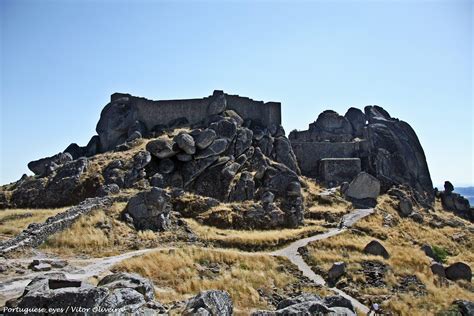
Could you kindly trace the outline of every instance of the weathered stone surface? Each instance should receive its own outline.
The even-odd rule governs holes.
[[[458,300],[453,303],[457,305],[462,316],[470,316],[474,315],[474,302],[470,301],[462,300]]]
[[[153,285],[148,281],[136,275],[132,275],[124,273],[115,274],[107,277],[100,281],[97,287],[87,283],[75,280],[68,280],[63,273],[51,273],[33,279],[26,287],[24,292],[21,297],[7,301],[5,305],[11,308],[43,308],[47,309],[60,308],[69,309],[74,308],[91,309],[89,310],[108,309],[115,310],[120,309],[126,313],[141,313],[150,306],[161,307],[161,304],[154,302]],[[40,315],[40,313],[32,313],[35,315]]]
[[[343,118],[333,111],[326,111],[320,114],[317,121],[311,125],[307,131],[293,131],[289,137],[303,175],[319,178],[319,172],[318,160],[325,158],[360,158],[362,163],[362,170],[376,177],[381,183],[381,191],[384,192],[394,185],[401,184],[413,188],[417,193],[416,197],[417,201],[427,207],[433,202],[432,182],[423,149],[413,129],[405,122],[393,118],[383,109],[377,106],[366,106],[365,115],[359,110],[351,108]]]
[[[132,273],[116,273],[104,277],[98,284],[98,286],[105,287],[112,290],[123,288],[127,288],[134,289],[144,297],[146,301],[155,300],[154,287],[151,281],[140,276],[140,275]]]
[[[211,145],[215,139],[217,135],[215,131],[211,129],[206,129],[194,136],[195,144],[198,149],[204,149]]]
[[[178,146],[181,149],[187,154],[192,155],[196,152],[195,142],[192,136],[186,133],[179,133],[173,140]]]
[[[253,200],[255,191],[255,183],[252,175],[249,171],[244,171],[239,175],[238,179],[234,180],[235,184],[230,188],[229,201],[232,202],[238,201]]]
[[[353,180],[361,171],[361,162],[359,158],[324,158],[326,159],[321,159],[319,164],[320,172],[319,170],[320,177],[327,186],[332,187],[339,185],[344,182],[349,182]]]
[[[474,208],[472,210],[468,199],[465,198],[459,194],[453,192],[455,187],[447,180],[444,185],[445,190],[439,193],[440,198],[444,209],[451,211],[457,215],[473,222],[474,222]]]
[[[215,139],[211,145],[206,148],[202,151],[198,153],[194,156],[194,159],[202,159],[207,158],[212,156],[216,156],[221,154],[226,150],[228,145],[228,141],[225,139]]]
[[[364,253],[369,254],[385,257],[383,258],[388,259],[390,256],[386,249],[385,248],[380,242],[376,240],[372,240],[369,244],[366,245],[363,251]]]
[[[50,157],[44,158],[38,160],[32,161],[28,164],[28,168],[36,175],[40,175],[40,176],[49,174],[48,169],[51,165],[55,165],[59,166],[73,160],[71,154],[67,152],[63,153],[59,153],[55,155]]]
[[[162,159],[171,157],[177,154],[177,151],[174,150],[174,144],[170,139],[164,138],[158,138],[158,139],[148,142],[146,149],[153,155],[158,158]]]
[[[364,113],[359,109],[351,107],[348,110],[344,116],[350,123],[352,127],[353,135],[355,137],[363,137],[365,124],[366,124],[366,117]]]
[[[275,160],[283,164],[296,173],[301,175],[301,172],[299,168],[289,140],[286,137],[283,136],[274,138],[274,144]]]
[[[356,199],[364,199],[369,198],[376,199],[380,193],[380,182],[376,178],[365,172],[361,172],[351,181],[347,190],[345,193],[348,197]]]
[[[413,205],[411,201],[407,198],[406,197],[402,197],[399,202],[399,206],[398,208],[400,215],[406,217],[413,213]]]
[[[328,277],[331,282],[335,282],[338,279],[343,275],[345,274],[346,268],[346,264],[343,262],[335,262],[331,267],[328,272]]]
[[[455,281],[460,280],[465,280],[469,282],[471,281],[472,277],[472,271],[470,267],[466,264],[462,262],[457,262],[445,268],[446,277],[451,280]]]
[[[227,140],[229,143],[235,136],[237,131],[237,127],[235,123],[229,120],[222,120],[217,122],[210,124],[209,129],[211,129],[215,131],[218,138]]]
[[[214,115],[219,114],[225,111],[226,110],[227,102],[225,94],[221,91],[216,90],[213,94],[212,100],[208,107],[207,111],[207,115]]]
[[[231,316],[233,313],[233,303],[228,293],[224,291],[210,290],[212,291],[208,291],[202,292],[187,302],[185,310],[184,315],[208,315]]]
[[[168,230],[170,223],[169,215],[172,210],[172,206],[170,202],[170,196],[162,189],[154,187],[150,191],[140,192],[129,200],[125,212],[129,214],[133,220],[133,223],[136,229],[142,230],[146,230],[148,229],[156,231]]]

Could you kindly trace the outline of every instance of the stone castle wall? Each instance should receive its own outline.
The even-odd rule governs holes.
[[[132,108],[136,109],[136,115],[135,119],[142,122],[150,129],[157,125],[166,125],[170,122],[182,118],[186,118],[190,124],[195,124],[200,122],[208,117],[208,107],[212,100],[212,96],[196,99],[166,100],[162,100],[156,101],[121,93],[114,93],[111,97],[111,102],[115,102],[122,98],[128,98]],[[250,119],[253,121],[260,121],[263,126],[270,126],[274,124],[281,125],[281,103],[277,102],[270,102],[256,101],[249,98],[236,95],[225,94],[227,105],[226,109],[235,111],[244,119]]]

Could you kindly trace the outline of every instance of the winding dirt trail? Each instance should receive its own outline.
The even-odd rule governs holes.
[[[339,234],[343,232],[359,220],[373,213],[374,209],[357,209],[352,212],[344,216],[341,223],[341,228],[334,228],[325,233],[298,240],[283,248],[269,254],[276,256],[280,256],[288,258],[292,263],[296,265],[303,274],[314,282],[319,285],[326,285],[325,279],[314,272],[308,264],[304,261],[303,257],[299,254],[298,249],[307,245],[311,242],[326,239]],[[364,313],[368,313],[369,309],[356,299],[339,289],[334,287],[329,289],[350,300],[355,307]]]
[[[302,256],[298,253],[298,249],[305,246],[314,241],[326,239],[339,234],[343,232],[359,220],[373,213],[374,209],[357,209],[343,217],[341,227],[332,229],[324,233],[298,240],[281,249],[271,252],[257,252],[248,254],[259,254],[286,257],[307,277],[317,284],[322,285],[326,285],[325,281],[321,276],[316,274],[304,260]],[[54,269],[50,272],[63,272],[68,278],[75,279],[84,280],[96,275],[100,275],[110,270],[116,264],[124,260],[150,252],[155,251],[176,249],[173,247],[158,247],[127,252],[119,255],[101,258],[77,259],[68,259],[69,265],[64,268],[58,269]],[[0,278],[0,307],[6,300],[20,296],[26,285],[35,277],[45,272],[32,272],[17,277],[9,278]],[[336,288],[329,288],[334,292],[350,300],[356,308],[365,313],[367,313],[369,309],[353,297]],[[34,259],[45,259],[45,255],[37,251],[35,257],[24,259],[12,259],[6,261],[8,262],[29,263]]]

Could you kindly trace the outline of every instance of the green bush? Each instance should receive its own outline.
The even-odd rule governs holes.
[[[445,263],[447,258],[449,255],[447,251],[444,248],[436,246],[433,246],[432,249],[434,253],[435,260],[439,261],[437,262]]]

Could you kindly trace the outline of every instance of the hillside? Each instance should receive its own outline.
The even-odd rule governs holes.
[[[85,147],[72,143],[63,152],[28,163],[33,174],[0,188],[0,305],[4,305],[8,314],[20,313],[26,308],[44,308],[39,314],[50,312],[72,313],[61,308],[80,307],[89,312],[182,315],[364,315],[376,304],[384,315],[471,315],[474,310],[474,288],[472,284],[472,268],[474,261],[474,213],[466,197],[470,193],[446,181],[443,192],[434,190],[422,146],[410,124],[392,117],[380,106],[367,106],[364,111],[351,107],[344,116],[330,110],[322,112],[306,131],[294,131],[287,137],[281,123],[280,105],[214,91],[211,96],[200,99],[155,101],[116,92],[103,110],[95,134]]]

